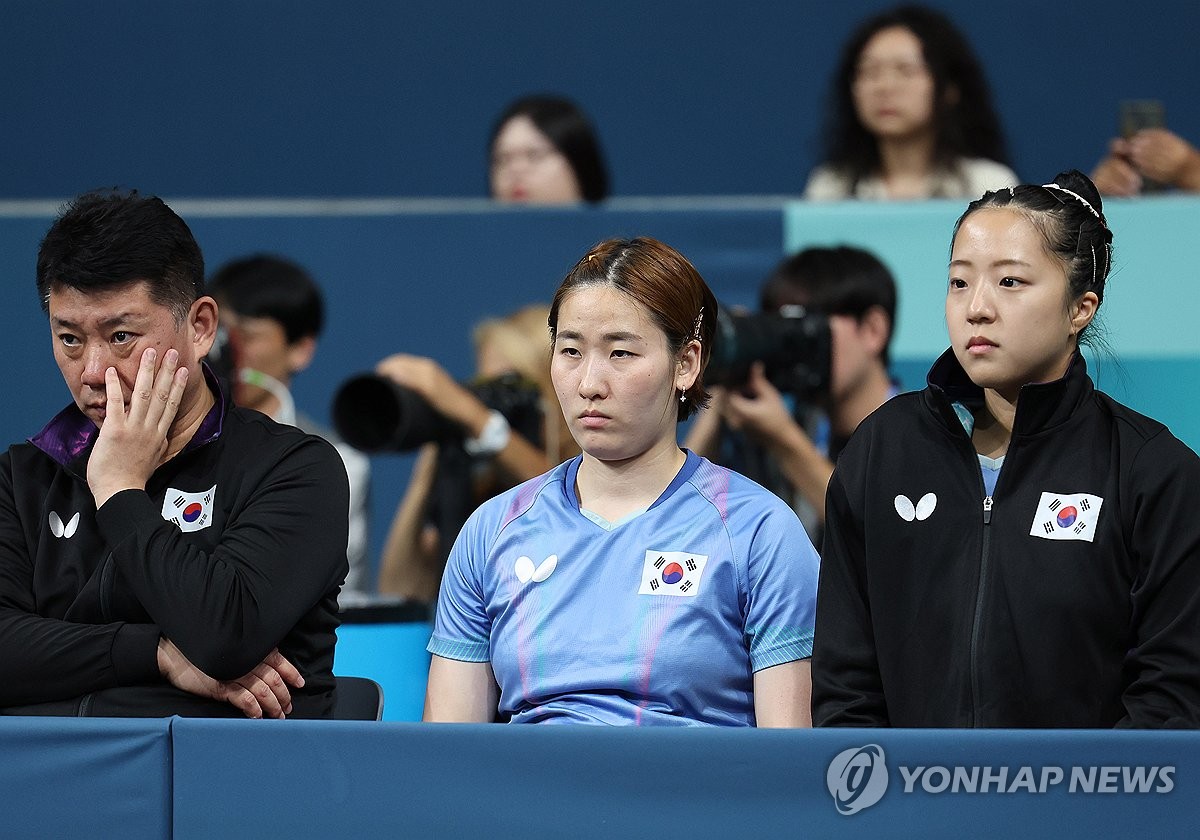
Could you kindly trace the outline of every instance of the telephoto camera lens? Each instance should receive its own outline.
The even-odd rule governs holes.
[[[334,396],[332,415],[335,430],[347,443],[364,452],[402,452],[414,449],[428,442],[446,443],[462,441],[465,431],[458,423],[441,415],[418,393],[378,374],[365,373],[353,377],[342,384]],[[464,385],[485,405],[501,412],[514,430],[536,445],[541,445],[542,408],[538,386],[513,373]]]
[[[345,381],[334,397],[332,416],[336,431],[347,443],[364,452],[407,451],[418,447],[427,442],[444,440],[462,436],[455,425],[441,416],[417,393],[385,377],[374,374],[363,374]]]

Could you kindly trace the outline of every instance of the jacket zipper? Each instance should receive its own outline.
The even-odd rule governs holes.
[[[977,726],[980,691],[978,667],[978,646],[983,608],[983,601],[989,557],[990,527],[994,503],[991,495],[985,495],[982,507],[982,535],[979,580],[971,638],[969,663],[972,695],[971,702],[971,718],[969,724],[972,728]]]

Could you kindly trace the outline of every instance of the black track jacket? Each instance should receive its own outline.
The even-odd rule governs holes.
[[[17,713],[146,716],[171,715],[242,716],[231,704],[199,698],[171,687],[158,672],[156,648],[160,634],[174,641],[193,664],[212,677],[231,680],[247,673],[275,647],[306,677],[305,688],[292,690],[293,717],[329,717],[333,708],[332,666],[337,618],[336,595],[346,572],[348,490],[345,470],[336,451],[327,442],[238,407],[226,410],[218,390],[218,402],[186,449],[152,474],[146,489],[116,493],[98,512],[86,481],[86,465],[97,430],[73,405],[62,412],[32,442],[16,445],[0,456],[0,706]]]
[[[844,450],[830,484],[812,663],[814,722],[819,725],[939,727],[1200,727],[1200,459],[1163,426],[1096,391],[1078,354],[1063,379],[1021,389],[1013,434],[993,496],[985,498],[977,454],[950,403],[978,404],[982,395],[948,350],[931,369],[926,390],[893,398],[863,423]]]

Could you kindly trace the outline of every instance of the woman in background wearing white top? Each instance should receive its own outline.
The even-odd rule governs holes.
[[[1002,132],[981,67],[965,38],[943,14],[918,6],[903,6],[875,16],[861,25],[844,48],[831,97],[826,136],[826,160],[811,173],[804,196],[813,200],[973,198],[986,191],[1014,185],[1020,181],[1009,167]]]

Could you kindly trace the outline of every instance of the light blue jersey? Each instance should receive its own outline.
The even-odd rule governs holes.
[[[490,663],[501,690],[499,709],[515,722],[579,722],[645,725],[753,725],[752,672],[811,656],[819,559],[797,518],[785,503],[750,480],[688,452],[685,465],[657,501],[641,514],[608,528],[582,514],[574,489],[579,457],[488,501],[469,518],[451,551],[440,594],[430,652],[449,659]]]

